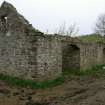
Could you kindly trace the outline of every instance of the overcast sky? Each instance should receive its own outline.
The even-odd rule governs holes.
[[[66,22],[67,26],[69,26],[71,24],[76,23],[79,28],[80,35],[81,34],[87,34],[92,33],[94,29],[94,25],[96,21],[98,16],[101,14],[105,13],[105,0],[5,0],[13,4],[21,14],[25,16],[25,18],[29,20],[29,22],[33,24],[34,27],[42,31],[42,32],[46,32],[47,30],[51,33],[56,31],[56,30],[62,23]],[[0,3],[4,2],[2,1],[4,0],[0,0]]]

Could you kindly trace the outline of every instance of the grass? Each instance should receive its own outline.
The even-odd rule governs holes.
[[[72,76],[88,76],[97,77],[101,77],[105,76],[105,65],[104,64],[102,65],[98,65],[94,66],[90,69],[84,70],[65,70],[63,74],[65,75]]]
[[[36,82],[32,80],[27,80],[21,79],[11,76],[0,74],[0,80],[2,80],[8,84],[8,85],[13,86],[26,87],[24,88],[31,87],[29,88],[43,89],[52,87],[62,84],[64,82],[64,78],[65,77],[61,76],[53,80],[51,80],[40,82]]]
[[[25,80],[21,79],[11,76],[0,74],[0,80],[2,80],[8,84],[8,85],[13,86],[23,87],[27,88],[27,87],[35,89],[42,89],[54,87],[60,85],[64,83],[66,78],[64,77],[77,76],[81,77],[84,76],[88,76],[97,77],[101,77],[105,76],[105,65],[97,65],[92,68],[88,70],[65,70],[61,76],[53,80],[51,80],[40,82],[36,82],[32,80]]]

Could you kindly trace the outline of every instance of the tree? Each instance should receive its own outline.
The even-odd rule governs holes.
[[[72,36],[77,35],[77,34],[79,31],[79,29],[75,23],[70,25],[69,24],[68,28],[65,22],[59,26],[58,30],[56,30],[55,34],[59,35],[63,35]]]
[[[95,33],[100,35],[105,36],[105,14],[101,14],[98,18],[98,19],[95,26]]]

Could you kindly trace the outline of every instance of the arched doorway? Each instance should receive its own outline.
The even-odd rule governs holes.
[[[77,45],[71,45],[73,44],[69,45],[63,48],[63,50],[62,55],[63,53],[62,58],[62,69],[63,71],[74,70],[79,70],[80,68],[80,47],[79,49]]]

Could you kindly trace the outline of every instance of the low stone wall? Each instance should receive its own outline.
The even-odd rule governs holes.
[[[92,67],[92,66],[104,64],[103,60],[104,59],[105,59],[104,57],[103,59],[103,50],[104,46],[103,44],[93,43],[85,43],[81,45],[81,49],[80,58],[81,58],[80,63],[81,69],[88,69]]]
[[[63,56],[62,54],[63,58],[62,61],[64,61],[62,65],[63,65],[65,66],[63,66],[64,70],[68,68],[70,70],[74,69],[72,68],[79,70],[79,69],[84,70],[88,69],[96,65],[100,65],[105,63],[105,45],[101,43],[88,43],[82,42],[78,40],[71,38],[72,39],[68,39],[70,38],[63,40],[62,45],[62,50],[64,54]],[[71,46],[74,46],[78,49],[76,50],[70,49]],[[70,63],[69,65],[67,68],[66,64],[67,66],[69,62]]]

